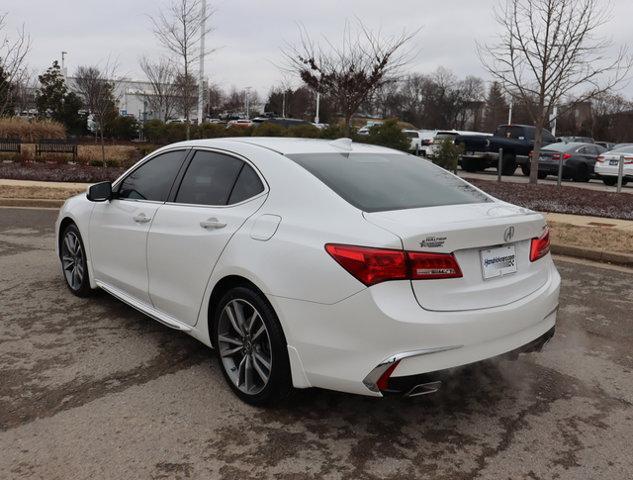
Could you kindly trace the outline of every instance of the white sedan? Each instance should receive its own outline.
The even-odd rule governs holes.
[[[433,376],[441,371],[503,354],[537,350],[554,334],[561,279],[550,257],[547,225],[541,214],[501,202],[424,159],[381,147],[356,144],[345,138],[336,141],[280,138],[235,138],[184,142],[161,148],[136,164],[116,181],[92,185],[87,193],[70,198],[61,209],[56,224],[57,248],[64,277],[71,292],[84,297],[98,287],[167,326],[187,333],[217,350],[221,369],[230,387],[242,400],[259,405],[278,401],[296,388],[318,387],[372,396],[394,393],[417,395],[434,391],[440,386]]]
[[[616,185],[618,180],[619,170],[619,162],[623,156],[623,184],[627,184],[629,180],[633,180],[633,144],[627,144],[622,146],[617,147],[613,150],[603,153],[597,159],[594,168],[595,173],[599,174],[605,184],[611,186]]]

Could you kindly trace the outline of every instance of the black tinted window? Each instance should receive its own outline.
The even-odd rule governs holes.
[[[148,161],[135,170],[124,179],[120,185],[118,193],[118,198],[123,198],[158,201],[166,201],[169,192],[176,175],[182,163],[184,156],[184,151],[172,151],[157,156]]]
[[[176,197],[176,203],[182,203],[204,205],[226,205],[238,175],[244,163],[233,157],[213,152],[197,151],[194,156],[183,178]]]
[[[458,204],[479,203],[490,201],[488,197],[467,183],[428,161],[411,155],[397,154],[329,154],[311,154],[289,155],[289,157],[305,168],[349,203],[366,212],[384,211]]]
[[[258,194],[264,190],[264,186],[255,171],[248,165],[244,164],[244,165],[240,172],[232,192],[231,192],[228,204],[233,204],[241,202]]]

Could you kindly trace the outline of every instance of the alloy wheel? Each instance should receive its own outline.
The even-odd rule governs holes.
[[[252,304],[242,299],[233,299],[226,304],[220,316],[218,326],[218,350],[224,368],[234,385],[242,392],[249,395],[255,395],[261,392],[269,382],[272,370],[272,351],[269,333],[262,316]]]
[[[69,231],[65,234],[62,246],[62,264],[65,277],[68,284],[73,290],[80,290],[84,276],[84,253],[78,236],[74,231]]]

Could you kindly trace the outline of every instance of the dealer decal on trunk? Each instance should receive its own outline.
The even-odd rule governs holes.
[[[448,237],[431,236],[427,236],[426,239],[420,242],[420,246],[424,248],[438,248],[443,247],[447,238]]]

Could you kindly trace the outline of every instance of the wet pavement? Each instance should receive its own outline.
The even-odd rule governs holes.
[[[301,391],[285,404],[265,411],[239,403],[226,386],[212,352],[188,336],[168,329],[103,293],[81,300],[67,292],[53,251],[55,210],[0,209],[0,478],[85,479],[175,479],[179,478],[236,479],[396,479],[633,479],[632,437],[633,431],[633,272],[556,259],[564,281],[557,334],[542,353],[523,355],[516,361],[491,361],[460,372],[439,394],[411,399],[375,399],[318,390]]]

